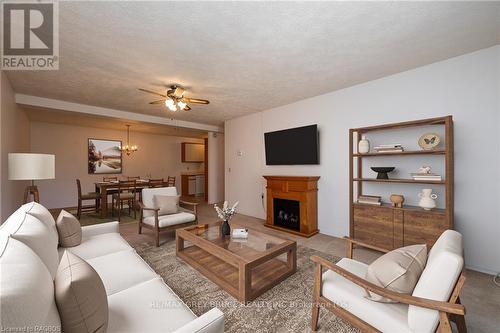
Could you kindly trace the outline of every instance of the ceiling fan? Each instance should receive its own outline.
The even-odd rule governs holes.
[[[170,110],[174,112],[178,110],[183,110],[188,111],[192,109],[187,103],[196,104],[209,104],[209,101],[204,99],[190,98],[184,96],[185,89],[180,86],[172,85],[165,94],[160,93],[146,89],[140,88],[138,89],[141,91],[163,97],[162,99],[150,102],[149,104],[155,105],[160,104],[164,104]]]

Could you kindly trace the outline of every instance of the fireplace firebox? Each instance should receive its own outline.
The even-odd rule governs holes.
[[[300,231],[300,202],[296,200],[290,200],[286,199],[274,198],[273,201],[274,217],[275,225],[279,226],[296,231]]]

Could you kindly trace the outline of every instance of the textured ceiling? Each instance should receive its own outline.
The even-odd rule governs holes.
[[[487,47],[500,43],[500,3],[495,2],[223,2],[60,2],[60,71],[11,71],[7,73],[16,92],[26,94],[203,123],[219,125],[224,120],[289,103]],[[146,103],[156,98],[136,90],[140,87],[161,91],[170,83],[178,83],[190,88],[187,96],[206,98],[212,102],[207,106],[194,106],[192,111],[172,114],[162,106],[151,106]]]

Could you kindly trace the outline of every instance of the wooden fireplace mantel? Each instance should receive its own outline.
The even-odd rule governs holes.
[[[267,181],[267,220],[265,226],[283,231],[288,232],[302,236],[309,237],[319,232],[317,225],[317,194],[318,188],[317,183],[320,177],[318,176],[281,176],[268,175],[263,176]],[[280,199],[295,200],[299,202],[300,212],[300,231],[289,229],[281,226],[275,225],[274,216],[274,198]]]

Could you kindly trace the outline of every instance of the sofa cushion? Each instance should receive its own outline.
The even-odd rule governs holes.
[[[196,216],[193,214],[185,212],[181,212],[176,214],[165,215],[159,216],[159,227],[161,228],[174,225],[185,223],[192,222],[196,220]],[[150,216],[143,219],[143,223],[154,226],[155,224],[155,216]]]
[[[106,233],[83,238],[81,244],[74,247],[66,248],[74,254],[85,260],[91,259],[97,257],[125,250],[129,250],[133,248],[117,233]]]
[[[32,249],[40,258],[47,267],[52,277],[55,276],[59,262],[59,258],[57,249],[58,243],[58,239],[57,232],[55,233],[45,224],[35,217],[29,214],[25,214],[23,221],[16,221],[16,226],[17,226],[11,234],[12,237],[24,243]]]
[[[448,300],[461,273],[464,265],[462,238],[461,234],[452,230],[446,230],[439,238],[434,245],[429,254],[426,266],[413,292],[412,296],[441,301],[446,301]],[[439,322],[439,315],[438,311],[423,308],[415,306],[410,306],[408,314],[408,323],[413,332],[434,332]]]
[[[87,333],[105,333],[107,328],[108,320],[108,307],[106,291],[102,282],[98,274],[87,262],[68,251],[63,254],[54,282],[55,288],[55,297],[61,320],[62,328],[64,332]]]
[[[398,293],[407,294],[411,294],[425,266],[427,255],[427,248],[425,244],[420,245],[412,245],[396,249],[387,253],[376,259],[373,263],[369,265],[365,279],[381,287]],[[393,301],[367,291],[367,298],[374,301],[389,302]]]
[[[155,203],[154,202],[154,196],[156,195],[175,196],[177,195],[177,191],[176,187],[162,187],[160,188],[148,188],[142,189],[142,199],[144,206],[150,208],[154,208]],[[145,217],[154,216],[154,212],[146,210],[144,210],[143,215]]]
[[[158,276],[133,249],[121,251],[90,259],[87,262],[96,270],[104,284],[108,296],[143,282],[158,278]]]
[[[323,275],[322,293],[324,297],[353,314],[374,327],[383,332],[397,332],[399,333],[410,332],[407,319],[408,306],[400,303],[395,304],[375,302],[367,299],[365,290],[341,276],[328,269]],[[368,269],[368,265],[346,258],[343,258],[336,264],[359,277],[365,278]]]
[[[35,331],[35,327],[45,327],[50,328],[52,332],[60,331],[60,320],[55,301],[53,279],[47,268],[37,255],[25,244],[2,233],[0,240],[0,270],[1,274],[0,285],[0,327],[4,330],[17,331],[14,329],[19,327],[19,331]]]
[[[21,206],[25,209],[26,213],[27,213],[35,217],[41,221],[46,225],[54,232],[56,232],[56,227],[54,218],[47,208],[46,208],[42,205],[36,202],[31,202]]]
[[[133,287],[114,294],[108,297],[109,309],[109,316],[108,333],[117,332],[121,333],[130,332],[172,332],[196,318],[196,316],[161,279],[155,279],[137,285]]]
[[[59,237],[59,244],[63,247],[72,247],[76,246],[80,244],[82,240],[82,229],[80,223],[77,218],[70,213],[62,209],[56,221],[56,225]]]
[[[174,214],[178,213],[179,209],[179,201],[180,195],[172,196],[158,195],[154,195],[154,204],[155,202],[154,208],[159,208],[159,215],[165,215]]]

